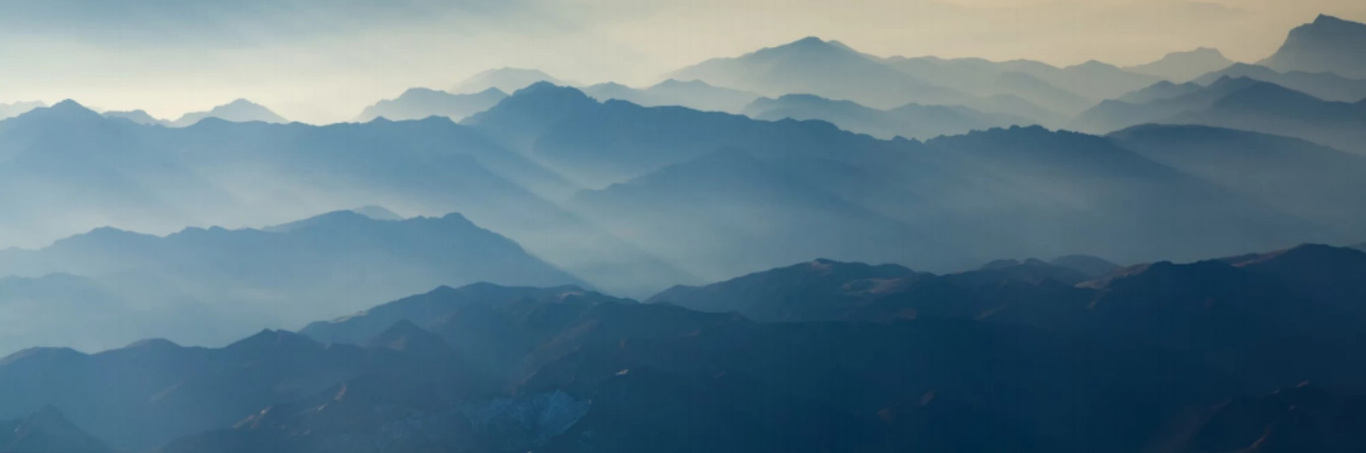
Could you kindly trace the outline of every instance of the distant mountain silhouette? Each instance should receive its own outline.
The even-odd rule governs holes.
[[[1236,191],[1277,209],[1334,230],[1348,239],[1366,227],[1366,209],[1348,201],[1366,192],[1366,182],[1357,176],[1366,173],[1366,156],[1355,155],[1296,139],[1242,131],[1201,126],[1170,126],[1148,125],[1119,131],[1108,136],[1119,145],[1137,152],[1153,160]]]
[[[554,78],[547,74],[538,70],[513,68],[502,68],[483,71],[462,81],[448,91],[454,94],[471,94],[485,92],[491,89],[495,89],[507,93],[513,93],[526,87],[539,82],[547,82],[558,85],[565,85],[569,83]]]
[[[984,130],[995,127],[1033,124],[1029,119],[999,114],[989,114],[962,107],[925,106],[912,104],[889,110],[879,110],[865,107],[851,101],[835,101],[811,95],[786,95],[776,99],[765,98],[757,100],[744,109],[743,114],[756,119],[775,121],[786,119],[828,121],[848,131],[869,134],[886,140],[899,136],[909,138],[926,139],[944,135],[956,135],[976,130]]]
[[[1354,79],[1366,79],[1366,24],[1349,21],[1326,15],[1319,15],[1314,22],[1293,29],[1280,49],[1272,56],[1260,63],[1273,69],[1281,71],[1331,72]]]
[[[1131,104],[1143,104],[1161,100],[1177,98],[1195,93],[1204,89],[1207,84],[1202,84],[1191,82],[1183,83],[1178,85],[1168,81],[1162,81],[1148,87],[1128,93],[1115,100]]]
[[[475,225],[459,215],[394,221],[377,220],[349,211],[338,211],[284,226],[262,230],[188,229],[165,238],[105,229],[59,241],[48,248],[31,251],[15,250],[0,252],[0,274],[37,275],[61,272],[87,276],[99,282],[99,287],[126,300],[136,300],[142,317],[160,320],[164,330],[142,330],[141,336],[164,337],[195,344],[221,344],[264,323],[275,326],[298,326],[322,312],[356,310],[370,304],[444,284],[463,284],[484,281],[512,284],[545,285],[579,283],[578,279],[527,254],[517,243]],[[112,318],[105,341],[131,341],[117,329],[127,317]],[[52,289],[30,295],[35,303],[56,303],[67,299]],[[208,314],[217,314],[212,322],[183,313],[191,305]],[[42,344],[39,338],[17,338],[8,343],[18,347]],[[91,304],[90,311],[117,314],[122,307],[101,308]],[[79,312],[75,306],[61,311]]]
[[[209,111],[187,113],[178,119],[167,123],[173,127],[185,127],[194,125],[207,118],[214,118],[232,122],[261,122],[281,124],[289,122],[263,106],[244,99],[238,99],[227,104],[215,107]]]
[[[71,424],[60,411],[50,406],[45,406],[36,413],[20,420],[0,421],[0,451],[15,453],[111,453],[115,451],[99,440]]]
[[[1313,73],[1299,71],[1279,72],[1268,67],[1238,63],[1220,71],[1213,72],[1197,78],[1192,82],[1204,85],[1209,85],[1224,77],[1247,78],[1268,82],[1306,93],[1325,100],[1344,102],[1355,102],[1366,98],[1366,80],[1347,78],[1331,72]]]
[[[893,108],[909,103],[958,105],[973,97],[957,91],[936,86],[893,68],[875,58],[858,52],[836,41],[825,41],[815,37],[809,37],[785,45],[764,49],[738,57],[714,59],[670,73],[666,77],[682,80],[700,80],[712,85],[734,88],[772,97],[793,93],[808,93],[833,99],[850,100],[876,108]]]
[[[133,110],[131,111],[111,111],[103,112],[102,115],[108,118],[123,118],[138,124],[147,125],[170,125],[170,121],[160,119],[153,117],[144,110]]]
[[[602,102],[613,99],[621,100],[644,106],[682,106],[701,111],[718,111],[732,113],[739,113],[751,102],[761,96],[743,91],[713,86],[701,81],[683,81],[670,79],[645,89],[636,89],[613,83],[606,83],[583,88],[584,93]]]
[[[367,107],[356,119],[360,122],[366,122],[381,117],[391,120],[413,120],[426,118],[432,116],[442,116],[459,121],[471,115],[489,109],[508,96],[507,94],[495,88],[472,94],[455,94],[423,88],[414,88],[406,91],[394,100],[383,100],[374,105]]]
[[[1150,87],[1143,92],[1137,92],[1125,95],[1138,103],[1121,100],[1107,100],[1080,114],[1071,125],[1080,130],[1096,133],[1106,133],[1137,125],[1149,123],[1168,122],[1171,118],[1184,113],[1208,109],[1227,96],[1260,83],[1266,83],[1247,78],[1236,78],[1224,77],[1207,86],[1201,87],[1187,85],[1164,91],[1162,87]]]
[[[1050,77],[1046,69],[1057,69],[1040,63],[1037,70],[1023,71],[1008,64],[970,58],[944,59],[933,57],[921,57],[913,58],[893,57],[885,60],[886,64],[901,71],[929,82],[979,96],[982,100],[963,104],[980,110],[1024,116],[1046,124],[1051,123],[1051,115],[1070,116],[1094,103],[1092,99],[1055,84],[1060,80],[1046,81],[1042,77]],[[1011,106],[1011,98],[1018,104],[1026,104],[1041,111],[1032,112],[1021,106]]]
[[[36,108],[47,107],[46,103],[39,101],[32,101],[30,102],[0,103],[0,120],[11,118],[23,114]]]
[[[1366,154],[1366,101],[1354,103],[1324,101],[1307,94],[1269,83],[1259,83],[1231,93],[1206,109],[1186,112],[1164,121],[1179,124],[1199,124],[1263,132],[1300,138],[1341,149]]]
[[[1201,47],[1190,51],[1171,53],[1156,61],[1146,64],[1128,67],[1123,69],[1131,72],[1159,77],[1173,82],[1180,83],[1189,81],[1205,74],[1225,69],[1235,63],[1222,55],[1217,49]]]

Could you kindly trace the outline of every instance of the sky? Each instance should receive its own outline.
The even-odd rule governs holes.
[[[1040,60],[1060,66],[1094,59],[1121,65],[1142,64],[1174,51],[1213,46],[1234,60],[1254,62],[1273,53],[1290,29],[1323,13],[1366,22],[1366,0],[711,0],[667,1],[645,0],[0,0],[0,102],[74,99],[90,107],[109,110],[142,109],[166,119],[245,97],[262,104],[291,119],[319,123],[351,120],[365,106],[417,86],[444,89],[481,70],[500,67],[536,67],[564,80],[587,83],[615,81],[637,86],[656,82],[661,74],[714,57],[733,56],[811,36],[837,40],[870,54]]]

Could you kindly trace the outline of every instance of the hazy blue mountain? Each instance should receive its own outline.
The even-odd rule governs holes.
[[[932,245],[930,237],[906,224],[844,198],[820,184],[815,184],[738,149],[723,149],[688,162],[672,165],[640,178],[595,191],[582,192],[569,202],[570,208],[596,219],[611,219],[607,226],[617,235],[640,245],[654,254],[689,267],[692,273],[708,278],[739,273],[813,255],[825,255],[839,258],[866,257],[870,260],[892,261],[905,255],[890,244],[901,244],[920,253],[942,252],[942,246]],[[671,206],[666,212],[650,207],[662,205]]]
[[[1065,87],[1068,91],[1078,94],[1094,101],[1114,98],[1124,94],[1153,84],[1159,81],[1157,77],[1130,72],[1104,62],[1092,61],[1077,65],[1060,68],[1039,62],[1026,60],[1014,60],[997,63],[1003,70],[1026,74],[1057,87]]]
[[[1107,278],[1073,285],[1084,274],[1036,260],[1005,262],[980,270],[939,276],[893,267],[818,260],[698,288],[676,288],[652,303],[641,304],[568,287],[537,289],[485,285],[439,289],[305,329],[331,344],[283,331],[264,331],[220,349],[188,348],[153,340],[91,356],[61,349],[28,350],[0,360],[0,418],[23,417],[50,405],[119,448],[194,453],[240,451],[361,452],[379,443],[398,450],[519,451],[658,451],[685,446],[687,450],[748,451],[778,444],[786,451],[902,451],[1139,452],[1151,444],[1174,445],[1170,451],[1202,451],[1198,445],[1247,445],[1252,432],[1277,440],[1277,448],[1311,445],[1349,452],[1364,444],[1351,434],[1356,419],[1336,412],[1365,391],[1366,361],[1355,355],[1366,316],[1359,303],[1366,291],[1366,253],[1323,246],[1303,246],[1283,251],[1182,264],[1162,262],[1125,269]],[[678,307],[696,301],[724,311],[765,307],[820,322],[756,323],[736,314],[706,314]],[[1301,415],[1338,424],[1331,437],[1296,438],[1300,425],[1274,423],[1289,403],[1305,405]],[[1190,410],[1208,408],[1211,417],[1190,417]],[[1272,401],[1264,411],[1248,406],[1250,401]],[[699,438],[697,432],[734,433]]]
[[[1350,201],[1366,192],[1366,183],[1359,176],[1366,173],[1366,157],[1352,154],[1301,140],[1252,132],[1197,126],[1170,126],[1148,125],[1115,132],[1108,137],[1120,146],[1137,152],[1148,158],[1238,192],[1281,211],[1313,222],[1327,229],[1335,230],[1348,240],[1366,227],[1366,208]]]
[[[1366,100],[1353,103],[1327,101],[1274,84],[1259,83],[1234,92],[1205,109],[1182,113],[1163,121],[1178,124],[1198,124],[1255,131],[1300,138],[1341,149],[1366,154]]]
[[[828,121],[848,131],[867,134],[886,139],[899,136],[908,138],[927,139],[942,135],[954,135],[997,127],[1033,124],[1029,119],[999,114],[989,114],[962,107],[930,106],[911,104],[889,110],[872,109],[850,101],[835,101],[811,95],[786,95],[776,99],[764,98],[752,102],[742,113],[752,118],[770,121],[786,119]]]
[[[136,306],[110,290],[106,284],[93,279],[67,274],[48,274],[32,278],[12,276],[0,277],[0,355],[7,355],[20,349],[39,345],[78,348],[84,350],[102,350],[124,345],[155,334],[153,326],[163,318],[138,310]]]
[[[1143,104],[1156,101],[1181,97],[1191,94],[1204,89],[1207,84],[1202,84],[1191,82],[1183,83],[1179,85],[1168,81],[1162,81],[1150,86],[1124,95],[1115,100],[1131,104]]]
[[[32,101],[29,102],[0,103],[0,120],[14,117],[23,114],[36,108],[47,107],[46,103],[39,101]]]
[[[905,140],[884,141],[839,130],[827,123],[812,121],[758,121],[743,117],[671,107],[646,108],[615,100],[599,104],[576,90],[543,84],[526,90],[466,122],[510,142],[522,142],[528,155],[575,180],[597,182],[599,190],[583,193],[571,207],[616,234],[660,255],[663,244],[681,244],[676,238],[653,229],[681,230],[693,237],[727,237],[725,224],[744,220],[750,204],[771,202],[794,219],[820,219],[821,211],[794,201],[812,193],[826,194],[900,225],[906,235],[893,243],[859,248],[875,255],[855,258],[839,247],[806,240],[806,255],[880,262],[893,261],[924,269],[949,270],[1001,256],[1052,256],[1087,253],[1135,263],[1162,257],[1193,258],[1280,246],[1307,238],[1333,240],[1303,221],[1120,148],[1102,138],[1030,128],[990,131],[920,142]],[[769,267],[794,260],[776,249],[771,256],[723,248],[703,262],[694,260],[706,246],[689,244],[694,250],[676,246],[660,257],[702,276],[752,271],[763,267],[712,268],[720,256]],[[721,178],[750,194],[719,195],[708,178]],[[652,189],[645,181],[678,181],[671,189]],[[830,219],[814,230],[834,233],[840,219]],[[706,177],[669,177],[682,169]],[[594,198],[588,194],[607,195],[598,202],[577,204]],[[782,226],[782,234],[802,232]]]
[[[265,107],[244,99],[237,99],[227,104],[215,107],[207,112],[197,112],[187,113],[178,119],[167,123],[173,127],[185,127],[193,125],[207,118],[215,118],[231,122],[260,122],[281,124],[290,122],[271,111]]]
[[[1173,117],[1184,113],[1208,109],[1221,100],[1237,92],[1265,82],[1261,82],[1248,78],[1236,78],[1224,77],[1205,87],[1181,87],[1170,91],[1174,96],[1152,96],[1162,88],[1144,93],[1135,93],[1133,97],[1137,101],[1152,98],[1146,102],[1131,102],[1123,100],[1107,100],[1079,115],[1071,125],[1079,130],[1096,133],[1105,133],[1141,124],[1169,121]]]
[[[1057,115],[1070,116],[1093,104],[1094,100],[1044,80],[1033,74],[1017,70],[1006,64],[975,58],[944,59],[933,57],[920,57],[914,58],[895,57],[885,60],[887,64],[899,70],[932,83],[980,96],[986,99],[998,98],[1013,98],[1042,108]],[[965,105],[989,111],[1020,115],[1028,112],[1006,110],[1006,106],[987,108],[992,103],[979,101]],[[1026,117],[1041,121],[1052,119],[1036,113]]]
[[[123,118],[138,124],[147,125],[169,125],[170,121],[160,119],[153,117],[145,111],[141,110],[134,110],[130,111],[111,111],[103,112],[102,115],[108,118]]]
[[[1366,98],[1366,80],[1347,78],[1337,74],[1328,72],[1314,73],[1299,71],[1280,72],[1264,66],[1237,63],[1225,69],[1201,76],[1192,82],[1208,86],[1223,77],[1248,78],[1273,83],[1327,100],[1345,102],[1354,102]]]
[[[381,117],[391,120],[413,120],[426,118],[432,116],[442,116],[459,121],[471,115],[489,109],[508,95],[494,87],[474,94],[453,94],[441,91],[422,88],[413,88],[404,92],[396,99],[380,101],[374,105],[367,107],[357,118],[357,122],[366,122]]]
[[[692,281],[686,274],[603,232],[602,228],[558,207],[552,200],[570,197],[578,187],[519,153],[510,151],[477,130],[456,124],[446,118],[328,125],[245,123],[208,120],[187,128],[150,127],[103,117],[70,101],[0,123],[0,205],[0,234],[7,246],[42,247],[57,239],[108,225],[165,236],[191,225],[243,228],[283,223],[319,213],[371,205],[387,206],[408,215],[442,216],[453,211],[521,243],[535,254],[601,287],[624,294],[648,294],[681,281]]]
[[[1261,64],[1280,71],[1329,72],[1356,79],[1366,79],[1366,24],[1353,22],[1326,15],[1319,15],[1314,22],[1293,29],[1280,49]]]
[[[621,100],[644,106],[681,106],[703,111],[718,111],[732,113],[741,113],[744,108],[760,96],[749,92],[713,86],[701,81],[683,81],[670,79],[647,88],[637,89],[614,83],[607,83],[584,87],[583,92],[596,100],[603,101],[614,99]]]
[[[763,49],[739,57],[715,59],[669,73],[667,77],[680,80],[700,80],[709,84],[748,91],[771,97],[794,93],[808,93],[833,99],[850,100],[876,108],[892,108],[911,103],[959,105],[973,97],[957,91],[937,86],[895,69],[872,57],[858,52],[836,41],[825,41],[813,36],[781,46]]]
[[[444,382],[449,395],[478,395],[487,391],[483,379],[465,367],[458,357],[421,355],[425,350],[398,350],[385,346],[326,346],[291,332],[265,330],[218,349],[182,347],[164,340],[149,340],[118,349],[89,355],[62,349],[33,349],[0,359],[0,418],[29,413],[50,406],[67,415],[70,420],[120,450],[147,451],[176,438],[215,429],[228,428],[250,416],[266,414],[276,405],[324,393],[340,399],[351,382],[372,379],[396,379],[391,395],[427,382]],[[363,397],[367,391],[357,384],[352,398]],[[429,393],[425,396],[436,402],[439,394]]]
[[[111,453],[115,451],[95,437],[83,431],[67,420],[61,412],[48,405],[33,414],[21,419],[0,421],[0,451],[15,453]]]
[[[1212,48],[1201,47],[1190,51],[1169,53],[1159,60],[1150,63],[1123,68],[1127,71],[1158,77],[1177,83],[1183,83],[1209,73],[1225,69],[1236,63],[1226,58],[1221,52]]]
[[[0,252],[0,275],[42,275],[61,272],[91,277],[105,291],[137,304],[130,307],[99,307],[100,297],[87,300],[61,292],[63,285],[49,285],[29,291],[30,303],[65,304],[54,313],[79,313],[82,303],[96,314],[136,308],[150,318],[164,320],[165,329],[153,330],[143,325],[135,338],[155,336],[193,344],[220,344],[263,325],[282,327],[299,326],[322,313],[358,310],[378,300],[386,300],[445,284],[464,284],[484,281],[507,284],[542,285],[581,283],[576,278],[526,253],[516,242],[479,227],[459,215],[391,221],[373,219],[351,211],[340,211],[266,230],[189,229],[164,237],[104,229],[66,239],[40,250],[13,250]],[[214,320],[174,317],[185,311],[188,305],[216,315]],[[12,348],[40,345],[51,338],[16,335]],[[112,341],[130,341],[121,330],[110,330],[100,344],[107,345]],[[44,318],[47,323],[61,326],[61,320]],[[37,325],[31,335],[45,335]]]
[[[531,69],[507,68],[500,68],[483,71],[462,81],[448,91],[455,94],[471,94],[484,92],[491,89],[495,89],[507,93],[513,93],[526,87],[539,82],[547,82],[558,85],[565,85],[569,83],[554,78],[542,71]]]

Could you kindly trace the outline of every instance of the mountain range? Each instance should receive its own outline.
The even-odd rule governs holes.
[[[827,121],[851,132],[864,133],[880,138],[889,139],[896,137],[927,139],[943,135],[958,135],[972,131],[1016,125],[1033,125],[1030,120],[1009,115],[984,113],[965,107],[926,106],[911,104],[889,110],[879,110],[865,107],[851,101],[835,101],[811,95],[785,95],[777,99],[763,98],[754,101],[745,108],[742,113],[752,118],[770,121],[786,119]]]
[[[680,106],[702,111],[716,111],[732,113],[739,113],[750,103],[759,98],[757,94],[732,89],[713,86],[701,81],[694,80],[688,81],[669,79],[647,88],[637,89],[614,83],[606,83],[583,87],[582,91],[591,97],[600,101],[615,99],[629,102],[643,106]]]
[[[1188,51],[1171,53],[1156,61],[1145,64],[1123,68],[1131,72],[1159,77],[1175,83],[1182,83],[1210,73],[1222,70],[1236,64],[1216,49],[1203,47]]]
[[[351,211],[340,211],[262,230],[190,229],[162,237],[105,228],[62,240],[39,250],[9,250],[0,252],[0,274],[22,276],[0,282],[8,316],[24,316],[26,321],[6,330],[8,351],[38,345],[67,345],[89,350],[106,349],[148,337],[172,338],[179,342],[202,345],[222,344],[263,325],[286,328],[301,325],[321,312],[356,310],[372,303],[446,284],[458,285],[479,282],[532,285],[574,284],[580,280],[532,256],[514,242],[475,225],[459,215],[401,220],[376,220]]]
[[[419,88],[413,88],[406,91],[393,100],[383,100],[366,108],[357,118],[357,122],[366,122],[382,117],[391,120],[416,120],[434,116],[443,116],[455,121],[459,121],[471,115],[489,109],[508,96],[496,88],[490,88],[481,92],[470,94],[453,94],[441,91]]]
[[[471,94],[484,92],[493,89],[507,93],[512,93],[539,82],[548,82],[553,84],[564,85],[569,83],[554,78],[544,72],[533,69],[505,68],[487,70],[474,75],[460,82],[448,91],[454,94]]]
[[[994,262],[976,271],[939,275],[899,267],[817,260],[701,287],[671,289],[642,304],[573,287],[523,288],[482,284],[431,291],[305,328],[302,334],[266,330],[220,349],[186,348],[164,341],[149,341],[93,355],[58,349],[31,349],[0,360],[0,419],[64,412],[71,423],[122,449],[186,452],[252,451],[345,452],[382,448],[406,451],[745,451],[779,445],[786,451],[1150,451],[1187,453],[1249,449],[1288,451],[1311,444],[1319,451],[1350,452],[1363,446],[1360,398],[1366,363],[1351,353],[1359,345],[1366,252],[1308,244],[1282,251],[1179,264],[1160,262],[1089,274],[1064,264],[1104,262],[1092,257]],[[693,312],[685,307],[752,314]]]

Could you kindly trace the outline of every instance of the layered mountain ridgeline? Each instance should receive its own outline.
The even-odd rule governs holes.
[[[1232,78],[1224,77],[1205,87],[1155,88],[1149,92],[1132,94],[1133,99],[1150,99],[1145,102],[1106,101],[1082,114],[1074,124],[1078,129],[1095,132],[1106,132],[1146,123],[1179,124],[1195,124],[1239,129],[1300,138],[1341,149],[1361,153],[1366,152],[1362,144],[1366,134],[1366,100],[1353,103],[1327,101],[1273,83],[1247,78]],[[1152,96],[1158,90],[1169,93],[1170,97]]]
[[[602,188],[580,192],[566,202],[567,208],[597,222],[616,235],[698,276],[715,279],[821,255],[842,260],[899,262],[940,271],[959,269],[1002,255],[1053,256],[1082,252],[1135,262],[1171,257],[1188,259],[1284,246],[1312,236],[1329,243],[1351,240],[1267,206],[1263,202],[1154,161],[1103,138],[1039,128],[998,129],[927,141],[881,140],[841,131],[826,123],[811,121],[759,121],[737,116],[666,107],[647,108],[613,100],[602,104],[571,88],[540,84],[518,93],[500,105],[466,121],[571,179]]]
[[[879,110],[865,107],[851,101],[836,101],[809,95],[786,95],[776,99],[764,98],[757,100],[745,107],[742,113],[755,119],[777,121],[784,119],[828,121],[847,131],[867,134],[884,139],[899,137],[918,139],[927,139],[945,135],[957,135],[973,131],[1016,125],[1029,125],[1034,123],[1024,118],[1001,114],[988,114],[964,107],[926,106],[911,104],[889,110]]]
[[[20,418],[50,406],[116,447],[171,452],[284,451],[302,452],[397,451],[751,451],[779,445],[784,451],[906,451],[1137,452],[1278,451],[1357,451],[1362,447],[1360,405],[1366,363],[1355,354],[1366,319],[1366,252],[1304,245],[1291,250],[1186,264],[1159,263],[1103,272],[1113,266],[1095,257],[995,262],[977,271],[938,276],[889,265],[875,266],[820,260],[699,288],[676,288],[644,304],[570,287],[516,288],[482,284],[413,296],[333,321],[314,323],[299,334],[268,330],[222,349],[185,348],[154,340],[91,356],[64,350],[31,350],[0,360],[0,418]],[[751,313],[780,323],[755,322],[736,314],[695,313],[679,305]]]
[[[0,251],[0,275],[46,276],[32,280],[11,278],[0,281],[0,294],[7,318],[15,317],[0,330],[7,354],[19,348],[40,345],[64,345],[97,351],[154,335],[192,344],[223,344],[264,325],[290,327],[302,325],[321,313],[359,309],[371,304],[445,284],[462,285],[481,281],[517,285],[548,285],[580,283],[579,279],[526,253],[517,243],[475,225],[458,214],[396,221],[376,220],[351,211],[340,211],[264,230],[188,229],[162,238],[107,228],[65,239],[43,249]],[[86,278],[52,274],[77,274]]]
[[[1125,68],[1127,71],[1159,77],[1177,83],[1186,82],[1206,74],[1227,68],[1236,63],[1226,58],[1218,49],[1201,47],[1190,51],[1171,53],[1156,61],[1149,63]]]
[[[1314,73],[1299,71],[1280,72],[1263,66],[1238,63],[1222,70],[1203,75],[1191,82],[1200,85],[1209,85],[1224,77],[1237,78],[1247,78],[1276,84],[1326,100],[1341,102],[1354,102],[1366,99],[1366,79],[1354,79],[1328,72]]]
[[[164,123],[172,127],[189,127],[209,117],[231,122],[260,122],[281,124],[289,121],[265,107],[245,99],[238,99],[226,104],[217,106],[206,112],[195,112],[187,113],[175,120]]]
[[[367,205],[387,206],[408,214],[440,216],[457,211],[479,224],[518,240],[535,254],[602,287],[633,294],[646,294],[680,281],[696,281],[685,274],[604,233],[601,228],[557,206],[551,199],[568,197],[576,188],[553,172],[495,143],[481,132],[443,118],[399,122],[385,121],[317,127],[301,124],[236,123],[211,119],[183,128],[155,127],[104,117],[71,101],[0,122],[0,205],[0,235],[9,246],[41,247],[57,239],[112,224],[122,229],[167,235],[189,225],[219,225],[232,228],[277,224],[313,214]]]
[[[47,107],[46,103],[39,101],[28,101],[26,102],[0,103],[0,120],[14,117],[37,108]]]
[[[507,93],[512,93],[539,82],[545,82],[560,85],[569,85],[570,83],[559,80],[541,71],[533,69],[510,68],[506,67],[483,71],[459,82],[449,90],[450,93],[459,94],[470,94],[483,92],[493,89]]]
[[[713,86],[701,81],[693,80],[686,81],[669,79],[647,88],[637,89],[614,83],[606,83],[584,87],[583,91],[590,96],[601,101],[613,99],[621,100],[644,106],[680,106],[702,111],[718,111],[732,113],[741,113],[746,106],[760,97],[756,94],[738,90]]]
[[[890,109],[909,104],[963,106],[986,112],[1021,116],[1035,122],[1051,124],[1078,112],[1097,101],[1117,96],[1157,81],[1156,77],[1128,72],[1096,61],[1063,69],[1032,61],[992,62],[978,59],[882,58],[861,53],[836,41],[825,41],[814,37],[732,58],[714,59],[670,73],[667,77],[701,80],[713,85],[741,89],[774,98],[789,94],[809,94],[837,100],[847,100],[878,109]]]
[[[416,120],[434,116],[440,116],[459,121],[471,115],[489,109],[508,96],[496,88],[491,88],[477,93],[467,94],[452,94],[447,92],[422,88],[414,88],[406,91],[393,100],[382,100],[374,105],[366,107],[356,120],[360,122],[367,122],[381,117],[390,120]]]

